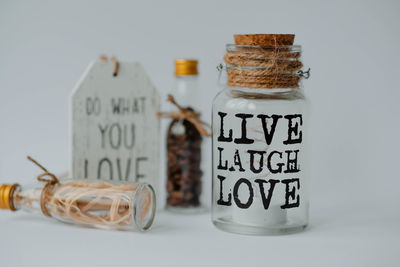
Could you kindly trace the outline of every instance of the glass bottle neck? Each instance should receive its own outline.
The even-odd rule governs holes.
[[[181,76],[175,76],[173,87],[171,91],[171,92],[178,104],[179,104],[184,107],[192,106],[194,102],[195,103],[196,96],[198,95],[198,76],[196,75],[183,75]]]

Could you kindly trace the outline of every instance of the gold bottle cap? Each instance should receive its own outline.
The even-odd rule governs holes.
[[[14,211],[16,210],[14,206],[12,201],[12,197],[13,193],[18,185],[19,184],[14,184],[10,185],[6,184],[2,184],[1,186],[0,184],[0,209],[6,209]]]
[[[198,70],[197,68],[198,62],[197,60],[187,59],[179,59],[175,60],[175,74],[176,76],[191,75],[196,75],[198,74]]]

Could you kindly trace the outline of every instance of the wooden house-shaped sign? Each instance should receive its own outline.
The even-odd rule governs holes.
[[[157,116],[160,104],[159,95],[149,78],[139,63],[133,62],[124,62],[98,61],[91,64],[77,85],[73,92],[71,103],[72,171],[73,179],[85,179],[99,181],[108,181],[116,183],[125,183],[144,182],[152,184],[157,193],[159,185],[159,120]]]

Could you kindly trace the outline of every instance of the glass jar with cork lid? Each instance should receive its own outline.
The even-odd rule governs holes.
[[[217,227],[226,231],[245,234],[280,234],[296,232],[305,228],[308,223],[308,215],[309,205],[307,189],[307,105],[301,84],[302,78],[309,78],[310,71],[302,71],[301,46],[293,45],[294,34],[256,34],[252,35],[234,35],[235,44],[227,44],[224,59],[225,63],[219,66],[220,71],[226,71],[227,83],[219,94],[214,98],[212,116],[212,154],[213,158],[212,207],[212,220]]]

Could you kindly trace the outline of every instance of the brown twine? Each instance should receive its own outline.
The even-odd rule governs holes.
[[[301,69],[302,65],[301,61],[299,61],[300,53],[298,52],[290,53],[292,52],[275,53],[277,52],[253,53],[231,52],[227,52],[224,57],[225,62],[232,65],[243,66],[265,66],[280,67],[280,68],[288,66],[289,67],[293,67],[298,68],[295,70]]]
[[[51,173],[44,167],[35,160],[29,156],[26,157],[45,172],[39,175],[38,174],[37,180],[41,182],[45,183],[45,185],[42,191],[40,198],[40,205],[42,213],[46,216],[51,217],[51,215],[46,206],[46,202],[47,204],[51,198],[54,185],[59,184],[59,180],[58,179],[55,175]],[[45,179],[45,177],[49,177],[51,179]]]
[[[48,204],[51,209],[53,214],[58,217],[71,220],[79,223],[115,226],[117,225],[121,226],[128,225],[133,221],[133,202],[134,192],[138,189],[138,184],[117,186],[102,182],[75,181],[59,185],[58,186]],[[149,210],[150,199],[149,193],[146,197],[146,207],[137,211],[143,219]],[[99,213],[95,212],[102,211]]]
[[[263,88],[267,89],[282,88],[298,88],[298,82],[293,81],[289,83],[290,82],[284,82],[284,83],[277,81],[270,81],[262,83],[258,81],[250,83],[250,82],[230,81],[228,81],[228,85],[234,87],[243,87],[255,89],[256,88]]]
[[[304,66],[300,60],[301,52],[293,52],[286,48],[272,47],[264,48],[255,46],[253,47],[238,47],[236,51],[228,51],[224,57],[224,61],[229,65],[227,72],[228,80],[227,82],[228,86],[254,88],[266,88],[270,89],[277,88],[298,88],[301,77],[296,73]]]
[[[259,65],[254,64],[253,66],[262,66],[263,68],[252,69],[238,68],[228,68],[228,72],[232,75],[239,75],[255,76],[275,74],[289,74],[294,73],[301,69],[303,65],[300,61],[284,62],[274,61],[273,60],[266,62],[259,62]],[[231,65],[236,65],[235,63]],[[242,67],[247,67],[246,65]]]
[[[159,112],[158,111],[157,116],[161,118],[170,118],[178,120],[186,120],[192,123],[196,128],[201,135],[209,137],[211,135],[204,127],[210,128],[210,126],[206,123],[200,120],[199,117],[202,115],[199,113],[194,111],[189,108],[184,108],[177,103],[174,98],[170,93],[168,96],[168,101],[172,103],[174,105],[179,109],[179,112]]]
[[[119,63],[115,56],[111,57],[111,60],[114,64],[113,76],[116,77],[118,75],[119,67]],[[103,55],[102,55],[99,57],[101,61],[108,61],[108,60],[107,56]]]

